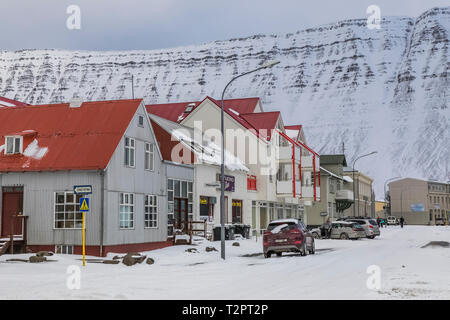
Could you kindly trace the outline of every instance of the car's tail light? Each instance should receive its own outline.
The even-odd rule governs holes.
[[[302,240],[297,240],[293,243],[296,244],[301,244],[302,242]]]
[[[268,246],[269,244],[269,242],[265,241],[263,242],[263,246]]]
[[[373,226],[371,225],[368,226],[370,227],[368,228],[373,229]]]
[[[290,232],[294,234],[301,234],[301,231],[298,229],[292,229]]]

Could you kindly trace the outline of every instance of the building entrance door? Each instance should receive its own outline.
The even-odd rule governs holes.
[[[179,230],[183,233],[188,233],[188,199],[182,198],[174,198],[174,228]]]
[[[4,187],[2,190],[2,218],[1,237],[8,237],[11,233],[11,227],[13,227],[13,231],[14,235],[22,235],[22,220],[12,217],[16,215],[22,214],[23,210],[23,188],[19,187]]]

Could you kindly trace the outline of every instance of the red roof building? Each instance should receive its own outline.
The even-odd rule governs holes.
[[[62,104],[31,106],[19,106],[12,108],[0,108],[0,168],[0,172],[45,171],[74,170],[93,170],[106,168],[110,159],[142,101],[143,100],[122,100],[114,101],[84,102],[80,108],[72,108],[68,103]],[[21,141],[23,153],[7,154],[5,137],[18,137]]]

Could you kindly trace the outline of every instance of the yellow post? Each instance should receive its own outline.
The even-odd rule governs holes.
[[[85,212],[82,212],[83,224],[83,228],[82,233],[83,241],[82,239],[83,243],[82,253],[83,255],[83,266],[85,266]]]

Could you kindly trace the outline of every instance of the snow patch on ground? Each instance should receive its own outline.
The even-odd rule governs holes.
[[[374,239],[348,240],[316,240],[316,254],[303,257],[298,254],[285,254],[281,257],[264,258],[262,252],[262,237],[242,240],[239,247],[232,246],[233,241],[226,241],[226,261],[220,259],[220,242],[210,242],[198,237],[194,238],[194,245],[181,245],[142,253],[155,260],[155,264],[149,265],[144,263],[129,267],[122,264],[109,265],[87,261],[87,267],[82,267],[81,256],[57,254],[51,257],[55,262],[34,264],[6,261],[11,255],[0,256],[0,284],[5,290],[0,291],[0,299],[290,299],[450,299],[450,248],[424,249],[420,247],[432,241],[448,241],[450,237],[450,227],[406,226],[402,229],[396,225],[381,229],[381,236]],[[66,285],[68,277],[67,268],[72,265],[81,266],[81,290],[69,290]],[[366,284],[369,275],[366,269],[373,264],[379,266],[381,271],[381,289],[371,291]],[[28,258],[30,254],[16,254],[13,258]],[[218,251],[206,252],[206,246],[215,247]],[[188,248],[196,248],[198,253],[184,252]],[[107,257],[112,258],[116,253],[110,253]]]

